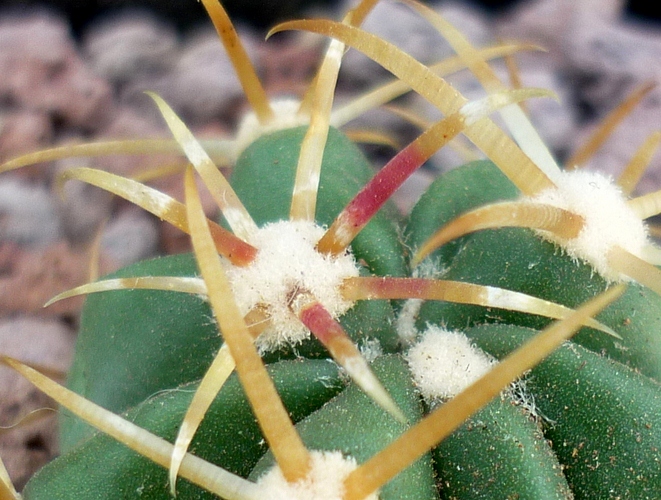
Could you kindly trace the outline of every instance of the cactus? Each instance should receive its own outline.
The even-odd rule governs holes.
[[[661,488],[661,342],[659,335],[661,281],[643,219],[655,214],[658,194],[627,200],[636,176],[631,166],[620,180],[621,190],[605,179],[560,170],[514,102],[546,94],[536,89],[507,90],[493,75],[485,59],[525,48],[511,45],[479,52],[437,14],[414,2],[406,2],[430,20],[453,45],[459,56],[434,68],[468,66],[489,91],[484,98],[470,103],[432,70],[357,27],[375,2],[363,1],[341,21],[294,21],[275,29],[304,29],[334,37],[309,94],[299,103],[269,103],[219,2],[202,0],[234,62],[253,109],[226,155],[234,167],[228,183],[203,147],[161,98],[151,95],[190,165],[185,172],[186,201],[181,203],[135,181],[85,167],[66,171],[64,177],[94,184],[134,202],[190,234],[194,253],[141,262],[53,299],[87,293],[75,360],[65,389],[12,358],[0,358],[70,410],[61,417],[62,456],[44,468],[26,485],[23,498],[179,498],[432,499],[514,498],[547,499],[657,498]],[[355,144],[335,126],[331,97],[344,47],[358,47],[400,79],[367,96],[403,94],[410,86],[445,114],[376,174]],[[388,201],[390,196],[417,167],[461,132],[489,156],[439,176],[403,221]],[[2,171],[58,156],[120,151],[127,146],[117,143],[47,151],[10,161]],[[219,223],[205,219],[194,180],[196,170],[220,206],[224,219]],[[605,224],[570,196],[597,185],[587,202],[607,193],[597,212],[611,211]],[[597,254],[580,241],[584,234],[611,233]],[[487,117],[500,109],[520,148]],[[8,498],[19,498],[4,478]],[[358,100],[347,113],[362,109]]]

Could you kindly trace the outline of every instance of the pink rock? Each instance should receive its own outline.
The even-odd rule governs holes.
[[[17,177],[7,175],[0,177],[0,242],[10,241],[33,247],[44,247],[61,237],[61,229],[54,194],[43,184],[26,182]]]
[[[62,20],[46,14],[36,14],[29,17],[10,17],[0,20],[0,98],[11,103],[16,107],[45,112],[64,123],[89,130],[97,128],[112,110],[112,97],[110,88],[106,82],[94,76],[82,63],[70,38],[68,27]]]
[[[325,45],[321,39],[304,33],[294,33],[287,37],[275,37],[266,43],[257,45],[256,49],[260,68],[260,78],[269,95],[296,96],[302,96],[317,71],[320,59]]]
[[[582,93],[583,100],[597,109],[607,109],[624,98],[627,90],[632,83],[659,78],[659,61],[661,61],[661,30],[650,27],[622,21],[618,23],[609,23],[603,20],[586,16],[575,16],[569,35],[565,40],[565,50],[571,70],[579,76],[583,75],[586,80]]]
[[[423,63],[433,63],[454,54],[450,46],[430,23],[411,8],[402,3],[392,2],[379,2],[365,20],[362,26],[366,31],[373,33],[395,45]],[[491,42],[491,27],[483,13],[464,2],[441,2],[431,6],[465,34],[473,44],[482,45]],[[343,74],[362,83],[372,82],[384,79],[389,73],[357,51],[349,50],[343,60]],[[345,9],[354,2],[345,1]]]
[[[179,57],[170,72],[164,75],[144,76],[133,81],[124,88],[121,97],[121,102],[135,107],[141,111],[155,117],[159,116],[153,103],[142,94],[149,89],[160,95],[188,125],[203,124],[232,114],[238,103],[243,102],[244,94],[230,61],[215,31],[205,29],[196,33],[182,48]],[[250,46],[246,39],[242,37],[245,46]]]
[[[661,121],[661,81],[658,81],[657,85],[618,127],[602,147],[598,149],[585,166],[588,168],[607,173],[616,178],[620,175],[637,150],[647,138],[651,134],[659,130]],[[637,190],[637,194],[644,194],[661,189],[661,151],[657,150],[640,183]],[[601,116],[584,128],[576,142],[582,145],[593,131]],[[613,107],[618,103],[613,103]],[[628,91],[632,90],[631,86]]]
[[[534,2],[523,2],[504,19],[497,21],[497,32],[501,38],[513,38],[539,43],[548,50],[556,65],[570,80],[575,89],[575,101],[584,103],[593,111],[598,113],[624,98],[626,89],[635,81],[658,78],[658,62],[661,57],[661,32],[658,28],[628,21],[623,14],[625,4],[624,0],[539,0]],[[533,53],[529,58],[536,57]]]
[[[131,11],[102,20],[93,26],[85,33],[83,41],[83,51],[90,66],[96,74],[118,85],[123,85],[145,75],[161,74],[170,69],[176,59],[178,47],[177,34],[171,26],[165,24],[143,11]]]
[[[501,39],[517,39],[540,44],[549,51],[550,56],[556,58],[558,62],[563,62],[565,55],[564,51],[566,37],[572,37],[573,21],[577,16],[609,23],[617,22],[621,17],[624,6],[624,0],[536,0],[525,2],[521,2],[504,17],[496,21],[495,29]]]
[[[50,144],[53,134],[53,128],[50,120],[45,113],[26,110],[21,110],[0,115],[0,163],[29,152],[45,148]],[[36,165],[32,167],[17,170],[15,174],[34,180],[44,180],[44,165]]]
[[[0,365],[0,424],[3,428],[0,438],[0,455],[16,488],[20,490],[35,471],[57,455],[57,405],[20,375],[6,367]],[[28,317],[11,320],[0,321],[0,352],[36,367],[62,382],[71,362],[75,337],[72,330],[59,321]],[[6,430],[6,426],[16,426]]]
[[[101,242],[104,257],[112,261],[113,266],[123,267],[141,260],[155,257],[158,250],[159,241],[158,226],[157,220],[141,209],[134,206],[129,209],[123,210],[117,215],[105,226]]]
[[[63,185],[62,196],[57,197],[57,207],[63,234],[68,241],[78,245],[84,245],[90,242],[98,232],[102,224],[112,216],[113,196],[107,192],[89,184],[75,180],[70,180]],[[54,169],[57,174],[69,169],[81,167],[92,167],[96,166],[94,159],[82,158],[68,158],[57,161]]]
[[[83,296],[59,302],[44,310],[43,305],[56,294],[85,283],[89,281],[91,255],[88,249],[73,248],[67,242],[60,242],[46,249],[29,250],[10,243],[0,245],[0,268],[3,272],[0,278],[0,316],[21,313],[28,313],[45,317],[58,316],[76,319],[82,306]],[[108,273],[110,269],[106,262],[102,260],[100,274]]]
[[[142,114],[130,107],[122,106],[118,110],[113,119],[99,134],[96,140],[101,141],[148,139],[160,138],[171,139],[171,135],[162,118],[151,114]],[[157,167],[174,163],[182,157],[177,154],[166,153],[162,154],[136,155],[125,155],[119,154],[95,158],[90,161],[95,167],[120,175],[129,176],[150,170]],[[145,95],[144,99],[156,109],[154,102]]]

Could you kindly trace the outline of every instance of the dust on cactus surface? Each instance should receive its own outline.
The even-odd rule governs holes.
[[[73,361],[65,386],[48,377],[50,367],[3,352],[1,361],[59,404],[61,455],[38,471],[19,494],[0,460],[0,499],[121,498],[330,499],[552,499],[657,498],[661,487],[661,270],[661,253],[647,220],[661,212],[661,192],[634,194],[661,140],[661,133],[654,131],[622,165],[617,179],[583,168],[621,121],[653,90],[649,83],[635,89],[571,158],[560,164],[534,128],[526,112],[535,100],[553,97],[553,91],[506,83],[494,67],[505,58],[511,81],[519,81],[515,61],[538,47],[517,41],[477,48],[439,12],[411,0],[397,6],[432,28],[456,53],[426,66],[392,43],[363,29],[382,4],[364,0],[349,7],[339,20],[320,19],[282,22],[269,32],[297,31],[330,38],[314,75],[296,98],[269,96],[223,6],[216,0],[202,0],[249,104],[232,135],[200,139],[157,91],[146,94],[171,136],[64,145],[11,158],[0,166],[3,176],[29,171],[34,165],[74,158],[101,160],[112,155],[172,155],[143,171],[118,172],[71,163],[57,172],[55,186],[66,195],[69,186],[89,186],[137,206],[189,236],[192,252],[139,261],[99,278],[98,238],[92,238],[88,282],[56,295],[46,304],[51,308],[86,295]],[[346,50],[360,51],[394,76],[339,105],[333,102]],[[450,148],[466,162],[432,178],[425,192],[404,212],[391,202],[396,191],[435,155]],[[380,106],[423,131],[404,147],[392,133],[360,125],[363,114]],[[445,79],[457,72],[468,73],[483,90],[470,100]],[[395,150],[382,169],[375,169],[359,142]],[[153,186],[166,176],[177,180],[180,196]],[[422,99],[440,115],[431,121],[422,115]],[[397,100],[412,92],[420,101]]]

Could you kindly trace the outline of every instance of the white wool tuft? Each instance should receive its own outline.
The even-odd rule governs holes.
[[[290,484],[284,478],[280,469],[276,466],[259,479],[258,484],[264,493],[264,499],[273,500],[342,500],[344,493],[344,481],[349,474],[358,467],[353,458],[345,458],[340,451],[329,452],[311,451],[311,458],[312,464],[310,473],[303,480]],[[365,500],[378,500],[377,493],[368,496]]]
[[[239,125],[235,141],[235,158],[237,158],[243,151],[246,148],[260,137],[279,130],[287,129],[309,124],[309,116],[306,114],[299,114],[300,103],[297,99],[290,99],[274,100],[271,105],[274,115],[273,119],[267,123],[261,123],[254,112],[250,112],[245,115]]]
[[[419,333],[415,324],[416,320],[424,301],[421,299],[407,299],[400,311],[395,323],[395,328],[401,341],[406,345],[412,345],[418,334]]]
[[[369,363],[371,363],[379,357],[383,355],[383,349],[379,340],[375,338],[369,338],[371,339],[366,339],[359,344],[359,350],[363,358]]]
[[[597,173],[583,170],[562,172],[557,182],[557,187],[545,190],[529,200],[533,202],[547,204],[568,210],[583,217],[585,221],[584,227],[576,238],[569,240],[558,240],[548,233],[539,231],[542,236],[561,245],[571,257],[587,261],[601,276],[611,281],[621,281],[627,278],[610,269],[607,261],[608,251],[616,245],[637,256],[642,258],[644,248],[648,242],[648,235],[646,225],[627,204],[627,200],[619,187],[609,178]]]
[[[407,299],[397,317],[395,323],[395,328],[401,341],[404,345],[409,346],[413,344],[418,336],[419,332],[416,325],[418,315],[424,302],[422,299]],[[417,278],[441,278],[445,271],[438,258],[427,257],[413,270],[412,277]]]
[[[408,351],[406,357],[415,381],[423,397],[429,402],[448,399],[453,397],[487,372],[494,363],[493,359],[474,345],[470,341],[463,333],[448,331],[436,326],[429,326],[421,340]]]
[[[258,229],[248,242],[258,249],[257,258],[247,267],[230,266],[226,271],[231,284],[238,307],[244,315],[259,304],[265,307],[271,321],[271,327],[264,331],[257,340],[258,347],[263,351],[285,344],[295,344],[308,337],[309,331],[288,307],[296,291],[309,291],[327,310],[335,319],[351,308],[353,302],[345,300],[340,293],[340,286],[345,279],[359,276],[358,266],[352,254],[347,252],[338,256],[327,256],[316,251],[315,246],[326,230],[310,221],[278,221]]]

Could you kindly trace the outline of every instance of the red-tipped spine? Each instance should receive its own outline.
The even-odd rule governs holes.
[[[213,224],[209,224],[210,232],[218,253],[227,258],[233,264],[241,267],[246,266],[253,262],[257,254],[257,249],[253,246],[242,240],[220,226]]]
[[[325,307],[310,295],[303,292],[292,305],[292,309],[301,321],[328,350],[335,361],[344,368],[355,383],[374,401],[399,421],[405,422],[407,419],[371,370],[368,363],[339,323],[332,316]]]
[[[316,246],[320,252],[334,254],[344,251],[353,239],[400,186],[405,182],[408,177],[428,159],[431,153],[425,152],[417,141],[410,144],[386,164],[363,188],[345,208]]]

